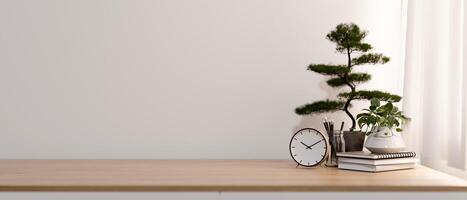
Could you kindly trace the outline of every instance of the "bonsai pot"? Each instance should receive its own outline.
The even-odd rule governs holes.
[[[346,152],[355,151],[362,151],[365,139],[365,135],[363,132],[359,131],[344,131],[345,150]]]
[[[365,147],[370,151],[373,153],[396,153],[401,151],[405,149],[405,144],[403,140],[401,135],[397,132],[387,127],[379,127],[376,131],[371,133],[368,137],[365,143]]]

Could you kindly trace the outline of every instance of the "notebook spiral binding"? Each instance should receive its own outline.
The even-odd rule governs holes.
[[[393,153],[379,154],[374,154],[376,155],[378,159],[383,159],[398,158],[415,157],[416,155],[416,153],[414,152],[401,152],[397,153]]]

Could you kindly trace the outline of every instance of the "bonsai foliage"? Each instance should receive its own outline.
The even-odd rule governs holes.
[[[326,35],[326,39],[336,44],[336,52],[347,56],[347,63],[338,65],[318,64],[310,64],[307,69],[308,70],[331,77],[326,82],[330,87],[337,88],[345,87],[350,90],[340,93],[336,100],[326,100],[318,101],[298,107],[294,111],[300,115],[308,115],[316,113],[328,112],[341,110],[345,112],[352,121],[352,125],[350,130],[354,130],[356,126],[356,122],[355,118],[349,110],[354,100],[369,100],[375,98],[381,101],[392,102],[397,102],[401,100],[400,96],[376,90],[369,91],[365,90],[357,90],[357,85],[367,82],[371,79],[371,75],[366,73],[353,72],[355,67],[363,65],[368,65],[385,64],[391,59],[379,53],[371,53],[372,47],[370,44],[363,42],[368,33],[360,29],[357,25],[352,23],[348,24],[338,24],[338,26]]]
[[[396,131],[401,132],[402,130],[400,127],[401,123],[410,119],[404,115],[403,112],[398,109],[399,108],[395,106],[390,102],[385,103],[387,104],[381,105],[379,99],[375,98],[371,99],[369,109],[362,109],[367,112],[365,112],[358,114],[357,117],[358,124],[360,128],[366,127],[366,133],[373,132],[379,127],[387,127],[391,129],[396,128]]]

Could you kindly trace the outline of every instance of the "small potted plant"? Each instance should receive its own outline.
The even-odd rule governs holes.
[[[405,144],[399,132],[403,131],[400,127],[403,122],[409,119],[391,102],[388,102],[382,106],[379,99],[374,98],[370,100],[370,105],[368,109],[362,109],[365,111],[357,115],[357,122],[362,131],[365,127],[365,132],[368,136],[364,146],[373,153],[394,153],[402,151],[405,147]]]

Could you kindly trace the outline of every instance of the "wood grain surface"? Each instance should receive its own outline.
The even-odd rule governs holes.
[[[319,167],[313,168],[296,168],[294,162],[286,160],[0,160],[0,191],[463,191],[467,191],[467,182],[463,180],[420,165],[416,169],[376,173],[371,173],[341,170],[334,168]]]

